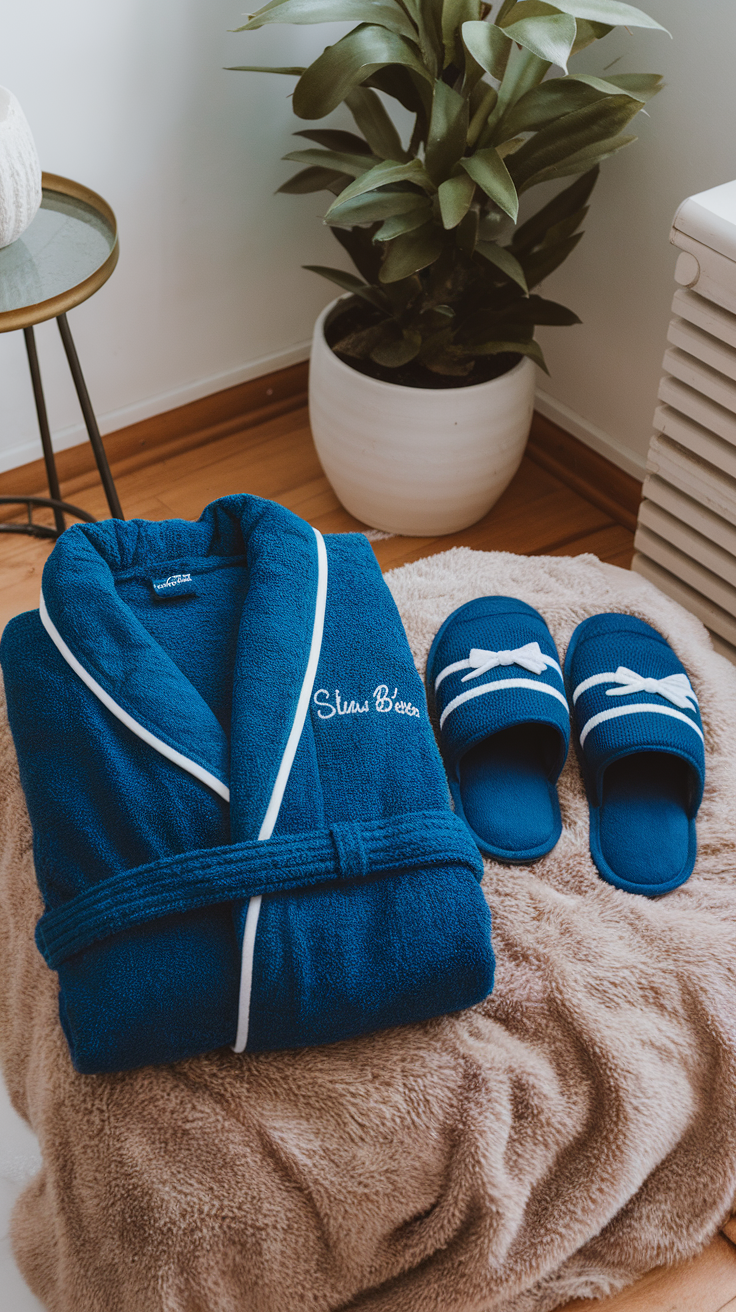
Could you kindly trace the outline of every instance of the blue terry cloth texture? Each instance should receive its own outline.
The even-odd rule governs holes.
[[[367,540],[361,535],[322,536],[288,510],[259,498],[237,495],[210,504],[198,521],[117,521],[73,526],[60,537],[44,569],[41,608],[12,619],[0,644],[10,720],[33,829],[35,866],[46,910],[37,928],[37,945],[60,978],[60,1019],[78,1071],[106,1072],[177,1060],[228,1044],[253,1051],[321,1044],[471,1006],[490,993],[493,975],[489,912],[479,884],[483,866],[463,824],[453,815],[419,680],[400,619]]]
[[[557,650],[545,621],[533,607],[516,598],[489,595],[464,604],[445,619],[432,644],[427,663],[427,695],[434,700],[439,721],[441,746],[456,812],[465,821],[479,849],[498,860],[517,865],[538,859],[555,847],[562,830],[556,783],[566,758],[570,733],[569,712]]]
[[[589,803],[591,855],[603,879],[629,892],[656,897],[681,885],[693,871],[696,855],[695,819],[702,797],[705,773],[703,729],[697,699],[683,666],[668,643],[653,627],[632,615],[612,613],[593,616],[579,625],[571,637],[565,661],[565,676],[570,702],[574,709],[575,741]]]

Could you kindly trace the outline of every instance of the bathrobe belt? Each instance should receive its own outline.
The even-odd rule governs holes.
[[[431,810],[404,814],[378,821],[340,822],[321,829],[191,851],[117,873],[44,914],[36,925],[36,943],[50,968],[56,970],[68,958],[96,942],[160,917],[264,894],[279,894],[333,881],[353,881],[368,877],[446,867],[465,867],[480,881],[483,865],[463,823],[451,812]]]

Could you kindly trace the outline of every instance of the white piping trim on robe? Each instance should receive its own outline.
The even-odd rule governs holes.
[[[226,801],[230,800],[230,791],[228,786],[206,769],[182,754],[151,733],[113,700],[81,664],[70,650],[48,614],[42,590],[39,602],[39,615],[44,628],[66,662],[107,709],[137,736],[162,755],[209,787]]]
[[[305,722],[321,652],[326,604],[328,565],[324,539],[319,531],[313,527],[317,545],[318,573],[316,601],[309,657],[292,726],[257,840],[264,841],[272,835]],[[39,614],[44,628],[64,659],[90,690],[123,724],[155,750],[211,788],[226,801],[230,800],[230,788],[210,772],[174,749],[146,729],[113,700],[74,656],[49,616],[42,590],[39,601]],[[246,916],[242,952],[238,1023],[234,1051],[242,1053],[247,1043],[249,1025],[254,953],[257,927],[262,899],[260,895],[250,899]]]
[[[568,709],[567,699],[555,688],[543,682],[534,682],[530,679],[520,678],[499,680],[471,689],[455,697],[447,706],[441,715],[439,725],[441,730],[445,721],[452,711],[463,703],[476,697],[500,690],[516,687],[526,688],[553,696]]]
[[[313,529],[316,538],[318,562],[318,577],[314,619],[309,656],[292,726],[261,828],[258,835],[258,841],[265,841],[272,835],[306,719],[318,666],[323,638],[327,591],[328,565],[324,540],[318,529]],[[253,977],[253,961],[258,921],[262,900],[261,894],[250,898],[246,918],[243,941],[237,1034],[233,1049],[236,1053],[244,1051],[248,1038]]]

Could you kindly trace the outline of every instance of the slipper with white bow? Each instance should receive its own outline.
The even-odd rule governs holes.
[[[458,608],[446,619],[434,639],[427,662],[427,691],[439,717],[440,743],[456,813],[464,820],[480,850],[500,861],[522,865],[542,857],[555,846],[562,831],[556,783],[567,755],[570,731],[569,712],[557,650],[543,617],[533,608],[519,599],[495,596],[476,599]]]
[[[590,852],[603,879],[626,891],[657,897],[683,884],[693,870],[696,854],[695,818],[702,798],[705,770],[703,729],[697,699],[683,666],[665,639],[652,626],[628,614],[601,614],[585,620],[574,630],[565,660],[565,677],[574,718],[576,747],[587,792],[590,812]]]

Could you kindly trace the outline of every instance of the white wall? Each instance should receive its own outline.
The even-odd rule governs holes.
[[[0,82],[16,92],[34,131],[44,168],[85,182],[106,197],[117,212],[121,235],[121,262],[108,285],[69,316],[104,432],[305,356],[314,315],[331,296],[329,285],[299,268],[302,263],[340,263],[339,248],[318,218],[323,198],[272,195],[294,166],[279,162],[298,126],[290,111],[291,79],[222,72],[223,65],[248,62],[307,63],[336,32],[329,27],[271,28],[250,34],[227,35],[244,18],[237,0],[123,0],[114,6],[91,0],[4,0]],[[735,0],[644,0],[644,6],[672,30],[674,41],[658,33],[616,31],[583,59],[595,72],[622,54],[617,71],[662,71],[670,84],[637,122],[641,141],[604,165],[584,239],[568,263],[546,285],[545,292],[575,307],[585,326],[542,332],[553,379],[542,379],[542,409],[634,472],[643,468],[664,345],[675,255],[667,240],[672,214],[683,197],[736,176],[732,98],[736,13]],[[0,469],[15,466],[40,455],[21,333],[0,336]],[[83,432],[55,324],[37,329],[52,426],[58,448],[81,440]]]
[[[302,263],[331,263],[339,247],[319,219],[322,197],[273,196],[275,188],[295,169],[279,157],[297,144],[289,98],[295,79],[222,71],[225,65],[243,63],[310,63],[334,28],[269,29],[249,35],[228,35],[244,18],[238,0],[121,0],[116,5],[89,0],[4,0],[0,49],[0,83],[14,90],[31,125],[44,169],[84,182],[106,198],[118,214],[121,260],[109,283],[69,317],[103,433],[306,356],[314,317],[332,295],[329,284],[300,268]],[[22,333],[0,335],[0,469],[13,467],[41,455]],[[49,322],[36,330],[56,447],[74,444],[84,436],[56,325]]]
[[[582,327],[539,331],[552,377],[540,379],[539,409],[641,478],[648,446],[673,291],[677,251],[668,241],[673,216],[683,198],[736,177],[733,52],[736,47],[736,2],[726,0],[641,0],[641,6],[672,32],[672,41],[663,33],[618,29],[580,57],[580,68],[597,73],[621,54],[615,72],[663,72],[668,86],[649,104],[649,118],[639,115],[632,126],[640,140],[601,165],[601,177],[594,192],[584,238],[567,263],[545,283],[545,294],[572,306],[583,320]]]

